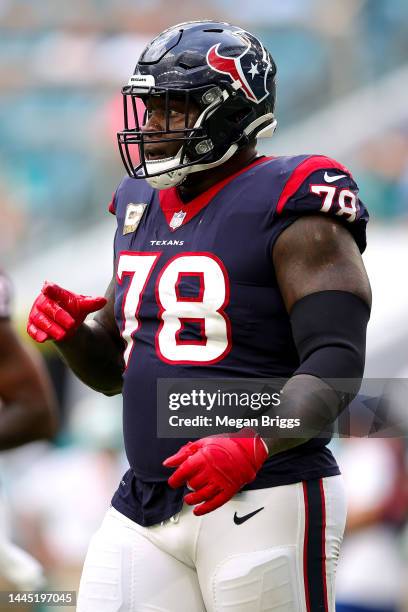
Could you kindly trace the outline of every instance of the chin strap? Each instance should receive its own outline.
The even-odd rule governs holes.
[[[160,160],[150,161],[146,161],[146,166],[149,174],[161,173],[155,176],[146,176],[145,179],[152,188],[160,190],[180,185],[189,174],[207,170],[220,166],[226,162],[237,152],[240,147],[239,143],[234,143],[228,149],[221,158],[213,162],[201,164],[199,163],[189,166],[177,168],[181,161],[181,148],[176,156]],[[256,136],[271,137],[276,129],[277,122],[272,112],[258,118],[247,126],[243,132],[243,139],[247,140],[260,125],[267,123],[257,134]],[[176,168],[172,171],[171,168]]]
[[[233,156],[239,148],[237,144],[233,144],[227,151],[222,158],[214,162],[208,164],[194,165],[164,173],[156,176],[146,177],[146,180],[151,187],[160,190],[180,185],[189,174],[217,167],[223,164]],[[179,159],[179,155],[169,159],[174,160]],[[145,163],[149,170],[149,162]],[[151,163],[157,164],[157,162],[150,162]]]
[[[180,169],[168,172],[155,176],[149,177],[148,175],[145,179],[150,186],[155,189],[162,190],[177,186],[181,184],[185,179],[187,177],[189,168],[180,168]],[[146,166],[148,167],[148,162],[146,162]]]

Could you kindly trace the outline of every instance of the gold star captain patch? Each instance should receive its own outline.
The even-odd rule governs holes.
[[[127,206],[123,229],[123,235],[134,232],[137,228],[143,215],[144,211],[147,206],[147,203],[129,203]]]

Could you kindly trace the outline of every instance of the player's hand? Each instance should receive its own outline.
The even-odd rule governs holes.
[[[41,343],[47,340],[61,341],[70,337],[83,322],[89,313],[99,310],[106,304],[107,300],[103,297],[93,297],[76,294],[65,289],[53,283],[45,282],[39,295],[34,302],[28,319],[27,332],[36,341]]]
[[[188,505],[200,504],[193,511],[196,516],[200,516],[218,508],[228,501],[246,484],[252,481],[268,456],[267,446],[260,436],[254,430],[246,429],[237,433],[226,436],[211,436],[186,444],[174,455],[168,458],[163,462],[164,466],[177,468],[168,481],[171,487],[175,488],[186,485],[194,490],[183,498]]]

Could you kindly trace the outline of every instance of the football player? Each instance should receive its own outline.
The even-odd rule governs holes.
[[[0,415],[0,450],[7,450],[35,440],[52,438],[56,431],[56,398],[50,381],[44,366],[36,351],[29,348],[20,341],[11,322],[11,284],[9,279],[0,269],[0,405],[2,409]]]
[[[36,440],[51,438],[56,432],[56,400],[50,381],[43,364],[36,352],[22,343],[18,337],[11,322],[11,284],[7,276],[0,270],[0,446],[0,450],[8,450]],[[0,531],[0,576],[20,589],[36,589],[44,584],[42,569],[38,562],[7,539],[6,528],[2,525]]]
[[[275,62],[259,40],[249,33],[226,23],[206,21],[178,24],[159,35],[145,48],[127,85],[123,89],[125,129],[118,134],[119,147],[128,175],[115,192],[110,208],[118,221],[114,245],[114,274],[105,298],[79,295],[46,282],[31,311],[27,330],[36,341],[54,340],[65,360],[84,382],[105,394],[123,393],[125,444],[130,467],[121,481],[101,528],[91,541],[81,581],[78,608],[81,612],[165,610],[169,612],[279,610],[283,612],[334,611],[334,575],[345,523],[345,503],[339,469],[324,437],[315,437],[345,406],[345,397],[326,382],[330,378],[353,379],[358,387],[364,368],[366,327],[370,310],[370,288],[360,254],[365,248],[365,229],[368,216],[350,171],[340,163],[323,155],[304,154],[287,157],[264,157],[257,154],[256,137],[272,134],[275,127]],[[277,377],[286,377],[283,410],[303,420],[302,438],[291,439],[270,435],[263,439],[255,429],[191,442],[157,437],[156,384],[159,378]],[[98,311],[92,320],[84,322],[88,314]]]

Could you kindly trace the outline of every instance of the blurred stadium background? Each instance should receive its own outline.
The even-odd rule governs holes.
[[[278,132],[271,141],[264,141],[260,150],[268,154],[321,153],[337,157],[352,169],[371,214],[369,245],[365,259],[373,287],[374,305],[369,334],[366,375],[374,377],[403,377],[407,375],[408,241],[408,4],[405,0],[205,0],[72,0],[65,2],[22,0],[0,0],[0,262],[15,283],[15,321],[23,330],[28,310],[45,277],[81,293],[103,292],[111,276],[114,221],[105,210],[123,171],[116,145],[116,132],[122,125],[120,88],[127,80],[144,45],[157,33],[176,22],[209,17],[238,24],[260,36],[278,64]],[[35,444],[1,455],[1,478],[8,509],[2,521],[15,540],[42,561],[50,586],[75,589],[89,537],[98,525],[125,465],[121,444],[120,401],[92,394],[64,370],[48,345],[44,349],[61,402],[61,431],[54,444]],[[340,564],[339,595],[345,602],[356,598],[367,605],[393,603],[408,611],[407,578],[408,540],[404,510],[394,522],[379,511],[379,519],[365,524],[361,516],[379,504],[386,506],[406,485],[406,446],[381,440],[368,443],[360,440],[337,444],[349,489],[351,505],[360,516],[350,531],[344,557]]]

